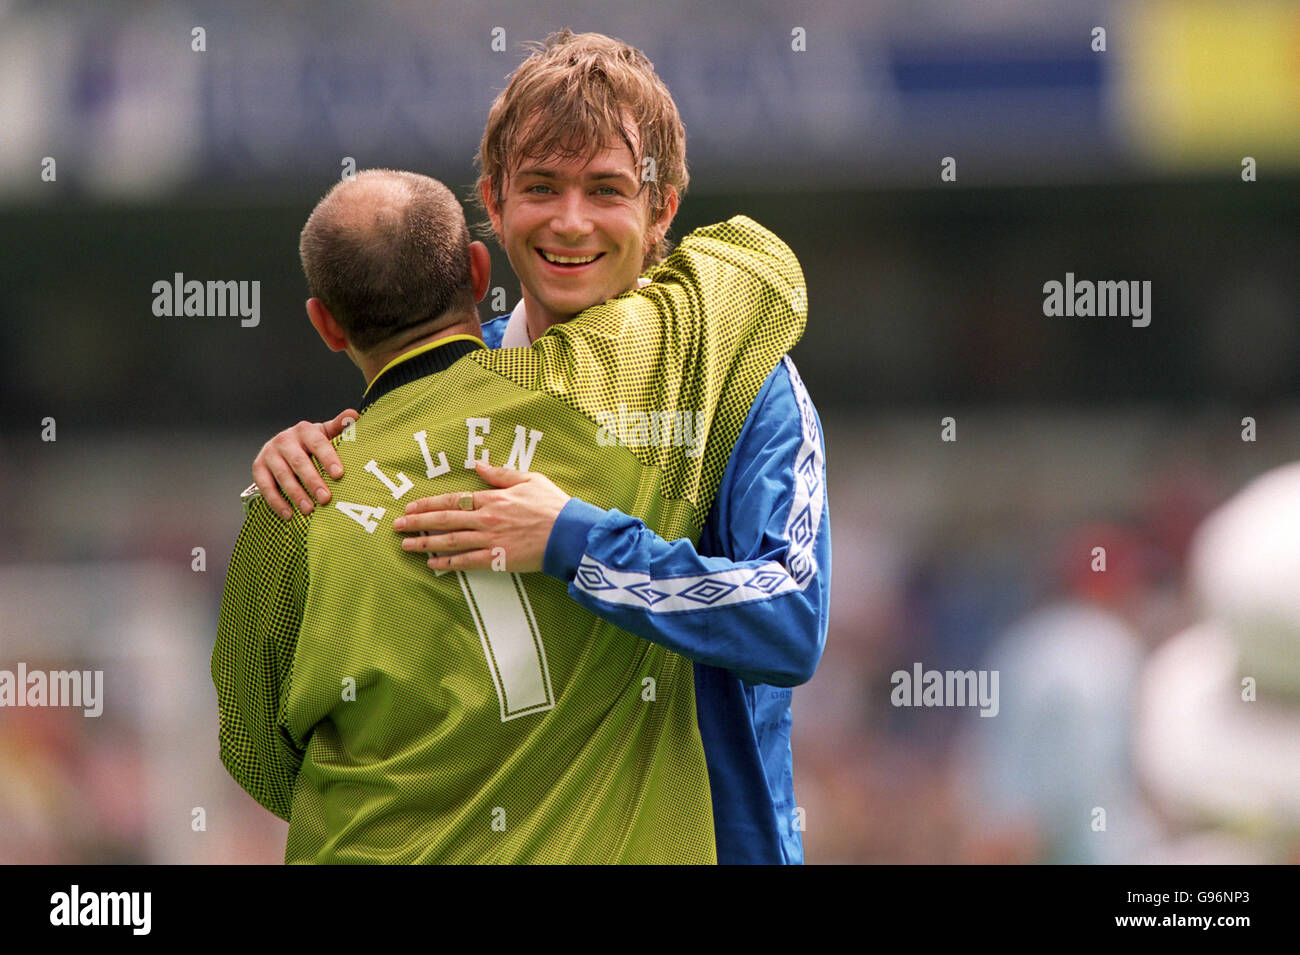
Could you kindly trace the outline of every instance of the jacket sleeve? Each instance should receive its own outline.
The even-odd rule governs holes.
[[[303,752],[280,726],[281,704],[287,692],[307,590],[306,531],[308,519],[298,512],[288,523],[275,515],[258,495],[247,503],[245,520],[227,572],[212,662],[212,676],[218,697],[220,758],[232,777],[266,809],[288,821],[294,782],[301,766]]]
[[[728,669],[747,682],[791,687],[810,680],[826,643],[831,549],[825,481],[825,452],[819,418],[789,358],[772,372],[754,403],[727,468],[698,549],[688,539],[666,541],[637,520],[613,508],[607,512],[575,498],[566,505],[548,539],[544,572],[568,582],[570,595],[590,611],[632,633],[703,664]]]

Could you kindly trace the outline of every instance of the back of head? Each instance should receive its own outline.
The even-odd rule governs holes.
[[[352,346],[363,352],[417,329],[428,334],[474,313],[474,297],[470,269],[469,234],[461,204],[442,182],[410,172],[377,169],[363,171],[335,185],[315,207],[300,236],[300,254],[311,295],[321,300],[339,323]]]
[[[596,33],[575,34],[566,29],[549,35],[511,75],[507,87],[494,99],[478,155],[480,174],[474,197],[481,203],[482,182],[490,179],[496,203],[502,203],[504,180],[524,159],[589,158],[606,145],[623,141],[629,149],[649,195],[650,219],[656,219],[667,203],[665,186],[672,186],[681,197],[689,184],[685,153],[685,130],[673,98],[644,53],[620,40]],[[660,261],[670,248],[665,239],[649,252],[647,265]]]

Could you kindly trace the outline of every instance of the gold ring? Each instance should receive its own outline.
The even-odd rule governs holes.
[[[460,509],[470,511],[475,510],[473,492],[462,492],[459,498],[458,503]]]

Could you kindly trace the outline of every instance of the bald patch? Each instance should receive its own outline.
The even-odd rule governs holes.
[[[385,234],[392,235],[403,220],[405,207],[410,197],[410,187],[398,180],[374,177],[340,184],[330,195],[322,214],[334,217],[336,227],[361,230],[372,228]]]
[[[304,268],[312,294],[324,301],[356,347],[365,351],[403,331],[436,320],[450,309],[473,309],[468,250],[469,235],[461,205],[448,188],[436,180],[410,172],[387,170],[367,170],[336,184],[315,208],[303,231],[300,246]],[[446,325],[462,316],[449,316]]]

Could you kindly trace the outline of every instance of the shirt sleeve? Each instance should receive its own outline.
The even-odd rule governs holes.
[[[507,314],[490,319],[481,322],[481,338],[489,349],[499,348],[502,344],[502,340],[511,315]]]
[[[638,520],[615,509],[605,511],[575,498],[565,506],[547,542],[544,571],[567,582],[570,596],[590,611],[633,634],[704,664],[729,669],[746,682],[790,687],[810,680],[826,643],[831,549],[825,478],[825,452],[820,421],[792,362],[787,357],[771,374],[756,399],[732,455],[698,549],[688,540],[666,541]]]
[[[286,695],[307,593],[306,533],[308,518],[298,512],[287,522],[275,515],[259,495],[247,503],[246,517],[227,572],[212,662],[212,675],[218,696],[220,758],[233,778],[258,802],[281,819],[288,820],[294,782],[302,763],[303,751],[281,726],[281,704]]]

